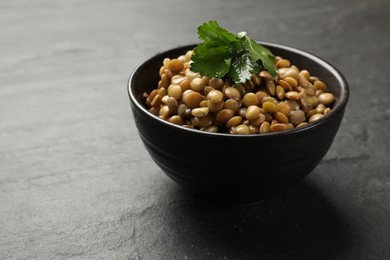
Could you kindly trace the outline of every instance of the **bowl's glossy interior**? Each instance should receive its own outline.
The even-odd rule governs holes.
[[[151,156],[164,172],[174,180],[193,191],[202,195],[207,198],[234,203],[249,203],[259,201],[274,195],[279,191],[290,187],[298,182],[315,168],[327,152],[335,137],[342,119],[348,99],[349,93],[348,84],[340,72],[327,62],[315,56],[293,48],[269,43],[261,42],[275,54],[288,59],[299,68],[308,70],[326,83],[336,98],[332,112],[321,119],[304,127],[283,132],[258,135],[237,135],[203,132],[178,126],[156,117],[147,111],[141,101],[141,95],[145,92],[149,92],[156,87],[159,79],[158,72],[165,57],[175,58],[196,46],[190,45],[176,48],[156,55],[137,67],[129,78],[128,89],[133,116],[140,136]]]

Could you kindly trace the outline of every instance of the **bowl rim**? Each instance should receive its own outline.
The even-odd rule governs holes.
[[[301,49],[282,44],[274,43],[263,41],[255,41],[267,47],[270,47],[280,49],[297,54],[306,58],[310,59],[319,64],[331,73],[340,83],[340,96],[338,102],[331,112],[323,117],[314,122],[308,124],[308,125],[279,132],[273,132],[258,134],[241,134],[219,133],[201,131],[197,129],[188,128],[177,125],[156,116],[151,113],[140,103],[132,89],[133,80],[137,73],[143,66],[145,64],[150,62],[157,57],[176,50],[189,48],[188,50],[193,49],[198,43],[182,45],[159,52],[145,60],[134,68],[129,77],[127,83],[127,90],[130,101],[141,111],[153,120],[166,125],[169,127],[173,127],[179,131],[201,135],[213,136],[223,138],[267,138],[277,136],[282,136],[301,133],[317,127],[325,123],[329,119],[336,116],[344,110],[348,102],[350,91],[348,83],[343,74],[334,66],[332,64],[316,55]]]

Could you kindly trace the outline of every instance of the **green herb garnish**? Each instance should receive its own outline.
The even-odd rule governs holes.
[[[194,54],[192,58],[191,70],[211,78],[212,77],[220,78],[227,77],[231,79],[234,83],[239,84],[244,83],[251,78],[254,73],[258,73],[263,68],[269,71],[272,76],[277,76],[277,70],[274,64],[275,56],[266,48],[257,43],[247,36],[245,32],[241,32],[235,35],[220,27],[214,19],[198,27],[198,33],[199,39],[203,41],[194,50]]]

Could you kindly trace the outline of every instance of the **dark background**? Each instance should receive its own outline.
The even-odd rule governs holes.
[[[163,1],[85,0],[58,1],[2,0],[0,4],[0,259],[390,259],[390,253],[390,130],[390,57],[390,2],[386,0],[330,0],[320,1],[298,0],[237,1],[233,0],[193,1],[167,0]],[[197,41],[196,26],[214,18],[224,27],[235,33],[246,30],[253,39],[290,45],[315,54],[329,61],[343,73],[350,84],[351,95],[343,123],[332,147],[322,162],[301,184],[258,206],[238,208],[205,205],[194,200],[163,173],[150,158],[142,144],[132,118],[126,88],[128,76],[137,65],[157,52]]]

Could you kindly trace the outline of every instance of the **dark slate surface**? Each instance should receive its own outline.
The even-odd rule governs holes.
[[[270,1],[235,1],[123,0],[103,1],[1,0],[0,5],[0,259],[390,259],[390,142],[390,76],[390,1],[384,0]],[[196,26],[210,19],[217,19],[221,25],[235,32],[245,30],[252,38],[294,46],[316,54],[332,63],[344,73],[351,86],[351,95],[344,121],[333,145],[321,164],[298,186],[258,206],[239,208],[210,206],[197,202],[161,172],[148,155],[139,138],[131,115],[126,89],[128,74],[141,62],[153,54],[168,48],[197,41]]]

